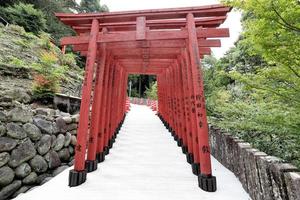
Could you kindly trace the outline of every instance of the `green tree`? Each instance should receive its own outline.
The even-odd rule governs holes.
[[[244,41],[245,44],[252,47],[251,50],[256,53],[262,55],[265,60],[272,65],[289,70],[293,76],[300,78],[300,36],[300,5],[298,0],[292,0],[288,1],[284,0],[246,0],[242,1],[238,0],[224,0],[225,3],[241,10],[245,13],[245,20],[243,24],[245,40]]]
[[[157,100],[157,82],[153,82],[150,86],[150,87],[145,89],[147,90],[146,91],[145,90],[146,96],[148,99]]]
[[[108,12],[108,7],[105,5],[100,5],[100,0],[81,0],[80,5],[80,11],[83,12],[87,13],[90,12]]]
[[[18,26],[23,26],[25,30],[37,34],[41,31],[45,30],[46,28],[46,22],[44,14],[39,10],[35,9],[32,4],[28,4],[18,3],[20,4],[15,4],[4,9],[1,9],[5,12],[5,17],[10,23],[20,25]]]
[[[299,1],[293,0],[289,1],[283,0],[225,0],[224,2],[243,11],[243,25],[244,31],[242,35],[241,40],[237,42],[236,46],[214,65],[214,69],[206,68],[205,73],[207,100],[207,106],[210,111],[210,122],[219,126],[224,129],[228,129],[235,133],[261,150],[269,154],[280,157],[300,167],[300,122],[300,56],[300,28],[300,6]],[[229,78],[230,82],[223,82],[224,77]]]

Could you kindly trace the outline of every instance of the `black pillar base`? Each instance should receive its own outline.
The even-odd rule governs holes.
[[[110,150],[108,146],[104,147],[104,154],[107,155],[109,154],[109,150]]]
[[[198,176],[200,173],[200,164],[198,163],[193,163],[191,164],[192,168],[192,171],[194,175]]]
[[[97,153],[96,156],[96,158],[98,162],[99,163],[103,162],[105,159],[105,155],[102,151],[101,153]]]
[[[189,153],[186,155],[187,161],[190,165],[191,164],[194,162],[194,158],[192,153]]]
[[[170,126],[169,128],[169,124],[166,123],[165,125],[166,129],[168,129],[169,131]]]
[[[174,132],[174,140],[177,141],[179,140],[178,134],[177,136]]]
[[[112,137],[113,142],[115,142],[115,140],[117,136],[117,132],[115,132]]]
[[[217,190],[217,186],[216,177],[214,176],[199,175],[198,178],[198,183],[200,188],[205,191],[210,192],[215,192]]]
[[[184,146],[183,144],[182,149],[182,153],[185,154],[189,151],[188,150],[187,146]]]
[[[181,139],[177,140],[177,144],[179,148],[180,147],[183,145],[183,141],[184,140]]]
[[[74,187],[80,185],[86,181],[87,172],[86,170],[80,171],[70,170],[69,173],[69,185],[70,187]]]
[[[171,127],[169,127],[169,131],[174,138],[175,134],[175,133]]]
[[[113,146],[113,142],[111,138],[108,142],[108,146],[110,150]]]
[[[85,163],[85,167],[87,172],[90,173],[88,172],[92,172],[96,170],[97,170],[97,166],[98,162],[97,160],[86,160]]]

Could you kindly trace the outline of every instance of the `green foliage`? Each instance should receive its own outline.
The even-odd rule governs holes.
[[[60,65],[67,66],[73,68],[77,67],[76,62],[76,55],[72,53],[65,53],[67,54],[62,54],[60,58]]]
[[[44,53],[41,55],[41,59],[40,63],[36,63],[34,66],[35,71],[36,69],[36,74],[34,79],[33,94],[35,99],[38,99],[50,97],[59,90],[59,85],[60,81],[64,78],[64,74],[66,70],[66,67],[58,65],[57,66],[58,59],[56,55],[52,53]]]
[[[65,36],[70,35],[75,35],[74,31],[70,27],[66,26],[62,23],[56,18],[55,13],[72,13],[77,12],[75,13],[84,12],[104,12],[108,11],[107,5],[100,5],[99,1],[95,0],[86,0],[82,1],[81,6],[74,0],[54,0],[56,1],[50,0],[7,0],[3,1],[0,1],[0,15],[4,18],[11,23],[15,23],[24,26],[18,21],[20,20],[22,22],[24,20],[19,18],[12,22],[7,13],[7,7],[14,7],[20,3],[24,4],[32,4],[34,8],[39,12],[43,12],[43,17],[40,19],[45,19],[43,25],[40,29],[45,31],[50,34],[56,44],[59,45],[59,39]],[[28,31],[31,31],[37,33],[37,32],[30,29],[24,28]],[[32,23],[36,23],[38,19],[30,21]]]
[[[108,12],[108,7],[105,5],[100,5],[100,0],[81,0],[80,5],[80,11],[83,12],[87,13],[90,12]]]
[[[300,102],[299,104],[300,79],[292,72],[284,67],[280,67],[268,64],[259,55],[251,53],[252,49],[245,51],[240,50],[244,44],[244,40],[240,40],[224,57],[218,61],[212,58],[206,57],[203,64],[205,71],[205,93],[207,100],[207,107],[210,123],[214,124],[226,130],[236,133],[240,137],[251,143],[256,147],[269,154],[274,155],[300,166],[300,150],[299,152],[300,137],[299,133],[300,127]]]
[[[22,68],[26,67],[26,65],[23,60],[20,59],[15,57],[12,57],[10,61],[9,60],[9,64],[14,66],[17,67]]]
[[[45,30],[46,28],[46,22],[44,14],[40,11],[34,8],[32,4],[28,4],[18,3],[20,4],[15,4],[4,9],[2,10],[5,12],[5,16],[7,20],[11,23],[24,27],[25,30],[37,34],[41,31]]]
[[[146,92],[146,96],[148,99],[157,100],[157,82],[153,82],[150,86],[150,87],[146,89],[145,94]]]
[[[300,71],[300,64],[299,60],[300,50],[300,28],[300,14],[299,3],[295,0],[290,1],[282,0],[246,0],[242,1],[236,0],[225,0],[226,3],[244,11],[243,22],[244,31],[242,36],[235,46],[222,58],[218,61],[212,58],[206,57],[203,64],[205,71],[205,93],[207,100],[207,107],[210,123],[214,124],[237,135],[252,144],[257,148],[271,155],[278,156],[300,167]]]
[[[151,84],[152,86],[156,80],[156,78],[155,76],[147,75],[142,75],[130,74],[128,78],[128,83],[131,81],[132,84],[131,97],[137,97],[142,98],[147,96],[146,91],[149,89],[147,88],[151,88]]]
[[[246,0],[242,1],[238,0],[227,0],[223,2],[242,10],[246,13],[246,16],[243,23],[245,40],[242,42],[251,47],[251,52],[257,53],[262,56],[269,63],[277,66],[281,68],[283,67],[289,70],[298,77],[300,77],[300,68],[299,70],[300,62],[300,16],[299,1],[295,0],[285,1],[287,0]]]

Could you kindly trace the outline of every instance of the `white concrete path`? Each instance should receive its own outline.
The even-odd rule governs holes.
[[[217,178],[217,192],[213,193],[204,192],[198,186],[197,177],[192,174],[191,167],[186,161],[185,155],[181,151],[169,133],[165,128],[159,119],[148,107],[144,106],[132,105],[131,110],[127,116],[124,124],[109,154],[104,162],[98,165],[98,170],[88,174],[87,180],[83,185],[72,188],[68,187],[68,169],[45,184],[31,191],[16,198],[18,200],[124,200],[228,200],[246,200],[250,199],[248,195],[243,189],[239,181],[233,174],[214,159],[212,159],[213,173]]]

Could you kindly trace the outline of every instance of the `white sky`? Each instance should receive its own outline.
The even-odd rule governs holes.
[[[146,9],[165,8],[185,7],[194,6],[199,6],[203,5],[216,4],[220,2],[217,0],[125,0],[101,0],[101,4],[105,4],[109,7],[110,11],[114,11],[137,10]],[[234,42],[237,40],[242,28],[241,27],[240,18],[241,20],[241,14],[237,12],[231,12],[228,16],[227,20],[220,26],[223,27],[230,28],[230,38],[221,39],[222,43],[222,48],[212,48],[214,55],[218,58],[222,56],[230,47],[234,46]]]

